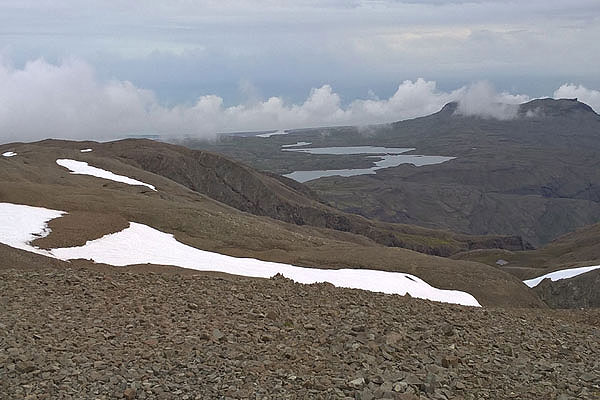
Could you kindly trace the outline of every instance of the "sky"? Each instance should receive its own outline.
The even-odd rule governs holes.
[[[383,123],[429,114],[450,101],[492,104],[498,101],[519,102],[538,97],[578,97],[600,112],[600,44],[600,2],[596,0],[533,0],[523,1],[477,0],[466,1],[338,0],[194,0],[147,1],[91,0],[1,0],[0,5],[0,142],[41,139],[47,137],[111,139],[129,134],[189,135],[213,139],[220,132],[301,128],[312,126]],[[504,116],[487,110],[486,117]]]

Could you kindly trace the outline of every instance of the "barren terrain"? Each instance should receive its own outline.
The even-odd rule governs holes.
[[[149,399],[264,398],[385,399],[597,399],[600,394],[600,311],[579,311],[482,309],[456,306],[391,295],[336,288],[327,284],[301,285],[282,278],[268,280],[143,272],[123,273],[110,268],[99,271],[69,267],[25,270],[8,269],[0,272],[0,398],[9,399]]]

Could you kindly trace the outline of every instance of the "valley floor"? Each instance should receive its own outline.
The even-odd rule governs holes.
[[[599,399],[600,391],[600,310],[570,311],[465,307],[357,290],[335,288],[328,284],[302,285],[278,276],[269,280],[202,274],[131,273],[74,268],[51,268],[27,271],[10,269],[0,270],[0,398],[7,399],[134,399],[291,398],[418,399]]]

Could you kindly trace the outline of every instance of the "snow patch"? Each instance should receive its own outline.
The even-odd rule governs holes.
[[[52,256],[49,252],[31,245],[32,241],[48,235],[51,230],[47,227],[47,223],[51,220],[62,216],[66,212],[22,205],[18,205],[10,203],[0,203],[0,243],[19,249],[48,256]]]
[[[87,242],[84,246],[53,249],[42,254],[64,260],[79,259],[90,259],[96,262],[119,266],[138,264],[150,264],[171,265],[203,271],[214,271],[251,277],[269,278],[279,273],[297,282],[307,284],[322,282],[328,282],[339,287],[353,288],[385,293],[404,295],[437,301],[472,306],[480,306],[476,299],[468,293],[454,290],[444,290],[436,288],[415,276],[403,273],[360,269],[345,269],[333,270],[309,268],[248,258],[238,258],[198,249],[179,242],[172,235],[132,221],[127,229]],[[37,252],[42,251],[29,245],[33,237],[49,233],[45,224],[51,219],[61,216],[64,212],[0,202],[0,242],[16,248]]]
[[[238,258],[202,250],[180,243],[171,235],[142,224],[131,222],[129,227],[120,232],[107,235],[99,239],[87,242],[84,246],[51,250],[55,256],[64,260],[82,258],[117,266],[147,263],[165,265],[173,265],[203,271],[215,271],[251,277],[270,278],[278,273],[297,282],[307,284],[322,282],[329,282],[336,286],[403,295],[407,293],[414,297],[473,306],[480,305],[473,296],[464,292],[436,289],[417,277],[401,273],[374,270],[346,269],[334,270],[298,267],[292,265],[265,261],[249,258]]]
[[[82,153],[91,152],[94,150],[90,148],[85,148],[87,149],[81,149],[80,152]]]
[[[278,130],[278,131],[268,133],[260,134],[256,135],[256,137],[267,138],[277,135],[286,135],[289,133],[287,132],[282,130]]]
[[[17,153],[15,152],[10,151],[2,153],[2,156],[7,157],[12,157],[17,155]]]
[[[573,268],[556,271],[543,275],[539,277],[523,281],[526,285],[533,288],[539,284],[543,279],[549,278],[554,281],[571,278],[584,273],[600,268],[600,265],[596,266],[592,266]]]
[[[91,166],[86,162],[67,159],[57,159],[56,163],[61,166],[70,170],[72,174],[88,175],[110,180],[123,183],[130,185],[142,185],[156,191],[154,186],[128,177],[112,173],[112,172]]]

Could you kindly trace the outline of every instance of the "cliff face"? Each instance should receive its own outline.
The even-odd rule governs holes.
[[[551,308],[596,308],[600,307],[600,270],[596,270],[568,279],[559,280],[554,282],[549,279],[544,280],[534,288],[535,293]]]

